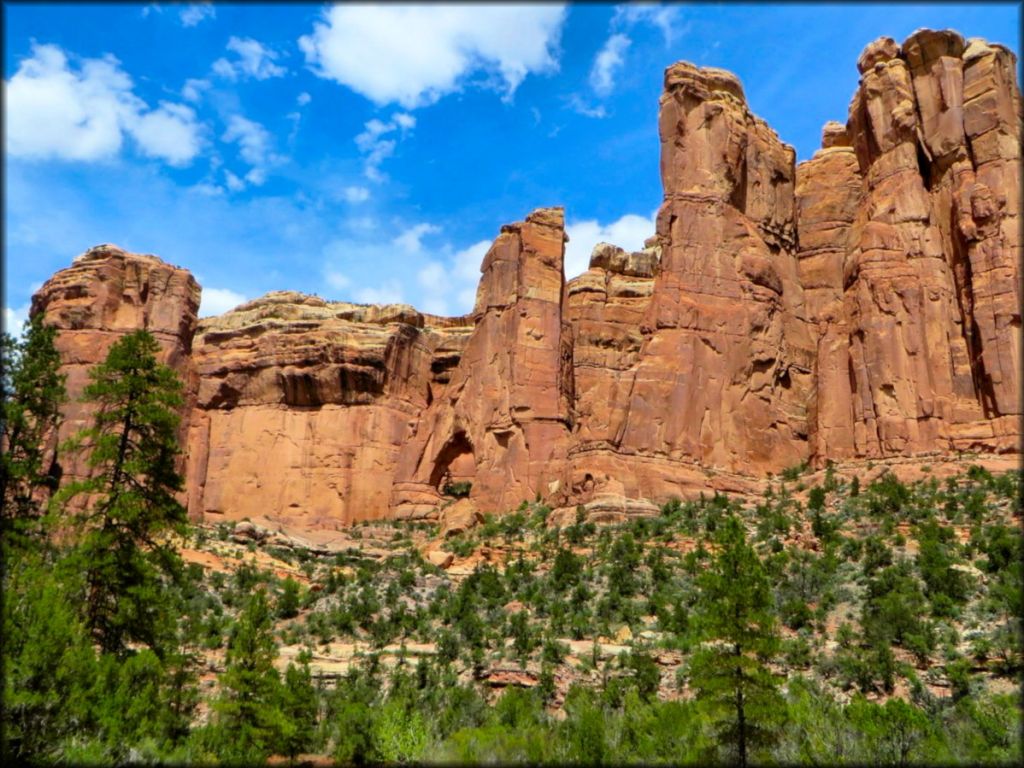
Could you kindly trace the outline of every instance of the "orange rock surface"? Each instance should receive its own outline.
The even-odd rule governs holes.
[[[149,330],[161,346],[161,361],[173,367],[185,383],[187,396],[194,387],[194,371],[191,355],[200,297],[200,287],[188,271],[165,263],[155,256],[129,253],[109,244],[94,247],[74,259],[72,265],[52,276],[34,296],[31,308],[32,315],[43,314],[46,323],[59,329],[56,345],[62,359],[69,397],[58,439],[62,441],[93,422],[94,408],[78,400],[89,381],[88,370],[105,359],[111,346],[124,334],[139,329]],[[65,480],[85,477],[86,468],[83,455],[69,454],[59,458]],[[186,434],[190,407],[185,407],[182,436]]]
[[[808,317],[817,328],[817,377],[811,429],[812,452],[819,461],[851,457],[883,457],[958,450],[1016,452],[1020,444],[1020,133],[1021,120],[1014,57],[1007,49],[978,40],[967,42],[955,31],[918,30],[900,46],[887,37],[869,44],[858,61],[861,78],[844,131],[826,125],[822,150],[798,169],[800,279],[806,291]]]
[[[922,29],[899,45],[887,37],[869,44],[857,63],[862,76],[846,124],[827,123],[819,152],[797,167],[793,150],[749,110],[736,76],[679,62],[666,70],[659,120],[664,201],[645,249],[631,254],[606,242],[595,247],[588,271],[566,283],[563,271],[565,233],[562,208],[543,208],[503,228],[483,261],[475,308],[469,317],[440,318],[403,305],[364,306],[279,291],[197,324],[199,288],[186,271],[109,246],[92,249],[41,287],[32,307],[57,326],[73,399],[117,335],[139,327],[151,329],[188,387],[183,430],[189,510],[195,518],[259,519],[310,530],[387,517],[438,519],[448,484],[470,483],[469,497],[450,511],[504,512],[538,496],[557,509],[551,520],[575,521],[577,504],[594,520],[653,514],[666,498],[708,492],[760,494],[765,477],[801,462],[903,460],[967,450],[1011,458],[1020,453],[1020,148],[1021,106],[1013,55],[1002,46]],[[63,434],[84,425],[89,413],[72,401]]]

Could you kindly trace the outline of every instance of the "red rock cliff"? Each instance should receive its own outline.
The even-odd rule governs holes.
[[[62,441],[84,427],[91,426],[93,409],[79,400],[88,381],[88,369],[105,359],[110,347],[124,334],[140,329],[149,330],[161,346],[161,361],[176,369],[185,384],[186,402],[190,405],[196,382],[191,358],[192,338],[196,328],[200,288],[189,272],[165,263],[155,256],[128,253],[112,245],[100,245],[75,258],[71,266],[55,274],[33,297],[31,314],[44,314],[45,322],[59,329],[56,345],[63,361],[69,399],[59,437]],[[64,478],[80,478],[86,470],[81,456],[70,455],[60,457]],[[186,433],[189,408],[185,408],[182,436]]]
[[[1020,103],[1013,56],[1006,48],[965,40],[956,32],[921,30],[899,45],[887,37],[869,44],[858,61],[861,78],[846,128],[827,126],[823,149],[798,170],[800,277],[808,295],[808,316],[817,327],[817,383],[812,407],[811,448],[817,459],[909,455],[950,450],[1018,451],[1020,440]]]
[[[58,326],[73,397],[118,333],[149,327],[188,384],[186,459],[189,510],[194,517],[260,518],[286,525],[326,528],[369,517],[435,517],[447,483],[469,482],[471,503],[501,513],[538,496],[569,509],[580,503],[604,519],[655,510],[650,502],[710,490],[757,494],[765,476],[800,462],[926,456],[966,450],[1013,455],[1020,452],[1020,102],[1013,57],[1007,49],[947,32],[918,31],[900,46],[886,37],[867,46],[858,63],[862,76],[846,125],[827,124],[820,152],[796,168],[794,151],[748,109],[739,80],[727,72],[679,63],[667,68],[659,118],[664,199],[653,236],[637,254],[600,243],[586,273],[566,283],[563,276],[565,230],[561,208],[540,209],[502,230],[484,259],[475,308],[468,318],[439,318],[403,306],[363,306],[277,292],[197,324],[198,288],[186,271],[105,245],[90,251],[43,286],[32,307]],[[64,433],[81,426],[87,414],[72,403]]]

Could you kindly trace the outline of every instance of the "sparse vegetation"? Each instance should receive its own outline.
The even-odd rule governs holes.
[[[173,425],[154,404],[146,432],[129,441],[152,447],[133,455],[99,451],[94,462],[121,461],[123,489],[110,470],[82,513],[69,506],[48,517],[27,509],[33,528],[4,539],[4,754],[15,760],[53,762],[252,762],[317,753],[346,763],[399,762],[710,763],[1014,763],[1020,760],[1021,584],[1020,473],[995,474],[973,465],[957,476],[905,484],[889,473],[865,484],[830,467],[822,478],[801,467],[752,504],[719,495],[666,502],[657,516],[598,527],[581,509],[565,528],[549,527],[552,510],[535,501],[443,541],[435,523],[359,524],[336,552],[239,538],[226,523],[188,530],[173,500]],[[124,402],[112,396],[94,446],[126,433]],[[89,536],[106,525],[135,532],[109,546],[128,560],[98,558]],[[147,392],[170,404],[173,384],[141,374]],[[113,568],[105,593],[90,589],[90,567]],[[122,352],[135,362],[103,370],[142,371],[147,345]],[[79,513],[89,525],[57,527]],[[803,495],[788,484],[798,477],[810,487]],[[422,553],[450,556],[439,568]]]

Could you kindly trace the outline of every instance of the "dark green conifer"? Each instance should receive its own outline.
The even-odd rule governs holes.
[[[738,764],[745,766],[753,749],[770,743],[777,734],[779,713],[786,711],[776,677],[765,663],[778,649],[778,639],[775,617],[772,612],[773,598],[767,574],[757,554],[747,542],[741,521],[731,515],[718,525],[715,539],[718,550],[708,570],[700,576],[699,620],[705,645],[695,656],[691,666],[691,683],[697,692],[698,699],[708,710],[716,723],[719,741],[735,748]]]
[[[264,590],[260,589],[251,596],[231,632],[223,673],[220,677],[221,695],[213,706],[216,716],[213,732],[214,749],[223,761],[253,764],[264,760],[283,739],[288,730],[280,705],[282,699],[280,678],[274,666],[277,648],[272,631],[272,615]]]
[[[104,651],[124,655],[130,642],[143,643],[161,655],[174,643],[176,615],[173,591],[167,589],[167,578],[178,579],[181,561],[166,535],[173,533],[185,535],[187,512],[174,496],[184,485],[176,466],[181,383],[172,369],[157,362],[158,342],[145,330],[121,337],[111,348],[105,361],[92,369],[82,399],[98,406],[93,426],[69,441],[69,447],[89,449],[90,478],[68,485],[66,497],[86,494],[88,508],[77,517],[82,535],[71,561],[86,573],[85,622]]]
[[[15,529],[23,529],[37,520],[45,503],[43,496],[52,491],[60,478],[54,450],[47,450],[47,445],[55,440],[61,417],[60,407],[66,402],[65,375],[60,372],[60,356],[55,347],[56,329],[45,325],[41,314],[37,314],[26,323],[23,338],[19,341],[5,333],[0,341],[0,384],[2,388],[3,408],[0,417],[0,496],[2,507],[0,518],[5,540],[9,540],[7,534]]]

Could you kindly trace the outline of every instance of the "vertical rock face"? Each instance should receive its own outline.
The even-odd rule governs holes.
[[[280,291],[248,303],[220,317],[201,321],[195,341],[195,364],[201,379],[189,437],[189,507],[193,517],[265,518],[280,524],[325,528],[362,519],[387,517],[398,456],[422,411],[444,386],[453,360],[457,360],[470,330],[465,319],[426,316],[405,305],[361,306]]]
[[[845,131],[826,130],[825,149],[801,167],[798,188],[801,278],[809,294],[809,318],[818,326],[817,383],[811,445],[818,458],[895,456],[957,449],[1018,450],[1020,409],[1019,156],[1020,107],[1012,53],[976,40],[968,45],[958,33],[921,30],[899,45],[887,37],[869,44],[857,63],[862,75]]]
[[[196,326],[201,289],[188,271],[170,265],[153,256],[128,253],[112,245],[100,245],[77,257],[71,266],[55,274],[33,297],[31,314],[43,314],[46,323],[59,329],[56,344],[62,358],[69,400],[65,410],[65,419],[58,436],[61,441],[91,424],[94,410],[79,400],[88,381],[88,369],[105,359],[110,348],[121,336],[139,329],[149,330],[160,344],[162,361],[176,370],[186,384],[186,401],[190,400],[195,383],[191,361],[192,339]],[[65,479],[84,477],[86,470],[82,456],[60,457]],[[183,435],[187,427],[183,422]]]
[[[1019,454],[1021,413],[1020,152],[1021,107],[1012,53],[1000,46],[923,29],[900,45],[885,37],[867,46],[857,64],[862,76],[846,125],[828,123],[816,156],[795,168],[793,150],[749,111],[738,79],[726,72],[679,63],[667,68],[659,118],[664,196],[654,236],[635,254],[605,243],[596,246],[587,273],[564,283],[564,222],[561,208],[541,209],[504,228],[484,258],[474,313],[464,318],[435,318],[403,305],[362,306],[279,291],[197,324],[198,287],[186,271],[105,245],[92,250],[46,283],[32,303],[56,327],[73,398],[119,334],[146,327],[160,340],[164,358],[185,377],[189,399],[184,420],[189,511],[194,516],[250,517],[321,529],[369,517],[435,517],[449,484],[471,483],[469,507],[501,513],[539,495],[553,505],[580,505],[612,518],[657,511],[650,502],[710,490],[757,494],[761,477],[801,462],[914,456],[963,450]],[[89,414],[72,401],[62,437],[85,424]]]
[[[548,490],[547,484],[559,480],[566,447],[572,398],[572,333],[562,313],[565,292],[563,266],[565,233],[562,208],[533,211],[522,223],[506,225],[484,258],[473,316],[475,325],[444,392],[428,406],[400,458],[392,503],[399,517],[418,517],[435,511],[441,492],[449,482],[472,482],[471,497],[482,509],[507,509]]]
[[[844,264],[850,245],[851,229],[859,208],[863,183],[856,157],[844,127],[830,122],[823,132],[823,148],[810,160],[798,166],[796,191],[799,238],[798,276],[804,290],[806,312],[815,346],[815,388],[809,404],[810,452],[815,456],[826,456],[833,459],[849,458],[855,455],[852,382],[850,374],[850,333],[844,307]]]
[[[730,73],[677,64],[667,69],[659,122],[665,200],[658,214],[657,234],[662,250],[660,267],[642,325],[647,337],[640,351],[624,417],[614,437],[622,451],[695,460],[707,466],[752,471],[779,470],[806,457],[806,402],[810,389],[812,361],[810,338],[803,312],[803,292],[796,275],[794,204],[794,151],[748,111],[739,82]]]

